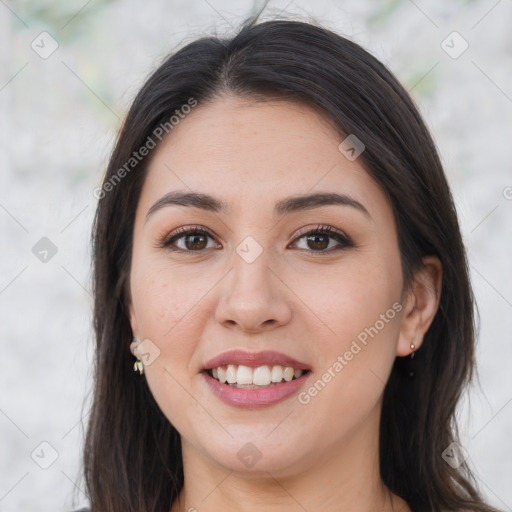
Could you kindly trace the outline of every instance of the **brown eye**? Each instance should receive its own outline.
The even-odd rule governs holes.
[[[198,233],[196,234],[189,234],[184,236],[184,243],[186,248],[190,250],[197,250],[204,249],[207,245],[207,241],[208,235]]]
[[[307,235],[306,241],[307,239],[308,246],[314,250],[322,250],[326,249],[329,245],[329,236],[325,234],[318,233],[316,234]]]
[[[295,240],[293,245],[297,245],[297,241],[306,240],[306,247],[298,247],[308,252],[321,254],[334,252],[354,246],[350,238],[343,233],[330,226],[319,226],[299,235]],[[207,229],[196,227],[184,227],[175,231],[158,244],[159,247],[166,248],[173,251],[185,253],[202,252],[206,249],[219,248],[219,245],[208,246],[209,240],[215,241],[213,236]],[[335,244],[331,245],[332,240]]]
[[[312,253],[323,253],[332,252],[354,246],[353,242],[343,233],[330,226],[320,226],[300,235],[295,241],[299,241],[305,239],[307,247],[300,248]],[[331,243],[331,239],[337,242],[337,247],[336,245],[329,247]]]
[[[209,232],[203,229],[193,228],[180,228],[179,230],[175,231],[163,241],[159,245],[160,247],[164,247],[174,251],[189,252],[200,252],[208,248],[208,239],[214,239]]]

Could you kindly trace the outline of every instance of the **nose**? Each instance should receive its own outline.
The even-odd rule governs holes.
[[[224,281],[215,315],[216,321],[228,328],[237,326],[245,332],[254,333],[277,328],[286,324],[290,321],[292,314],[291,293],[287,288],[281,276],[269,266],[269,262],[264,251],[252,264],[245,261],[237,255],[234,259],[233,267]]]

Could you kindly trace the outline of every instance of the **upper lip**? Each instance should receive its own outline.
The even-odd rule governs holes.
[[[282,353],[271,351],[250,352],[239,350],[231,350],[220,354],[209,360],[204,365],[203,370],[206,370],[231,364],[236,365],[243,365],[254,368],[266,365],[280,365],[286,367],[291,367],[295,369],[309,370],[308,365]]]

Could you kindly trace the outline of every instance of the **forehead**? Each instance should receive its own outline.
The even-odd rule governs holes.
[[[148,167],[141,198],[142,207],[147,211],[152,203],[168,191],[182,189],[214,195],[237,208],[250,201],[253,208],[255,200],[260,205],[274,203],[281,197],[315,191],[348,193],[362,202],[366,197],[367,208],[377,214],[379,209],[389,207],[381,189],[364,169],[361,161],[347,159],[338,147],[345,137],[316,109],[304,104],[285,101],[255,101],[232,97],[224,97],[197,106],[177,124],[157,148]]]

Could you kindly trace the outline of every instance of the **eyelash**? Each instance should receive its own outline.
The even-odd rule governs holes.
[[[301,230],[297,233],[294,242],[313,234],[319,234],[326,235],[330,238],[335,239],[339,244],[338,248],[333,248],[322,250],[300,249],[299,250],[308,252],[316,255],[337,252],[347,248],[355,246],[351,239],[346,235],[332,226],[326,225],[318,225],[317,227]],[[206,235],[213,239],[216,239],[208,229],[201,226],[180,227],[158,243],[158,248],[165,248],[174,252],[189,253],[193,254],[203,252],[207,249],[194,251],[173,247],[173,243],[187,235],[197,234],[202,235]]]

